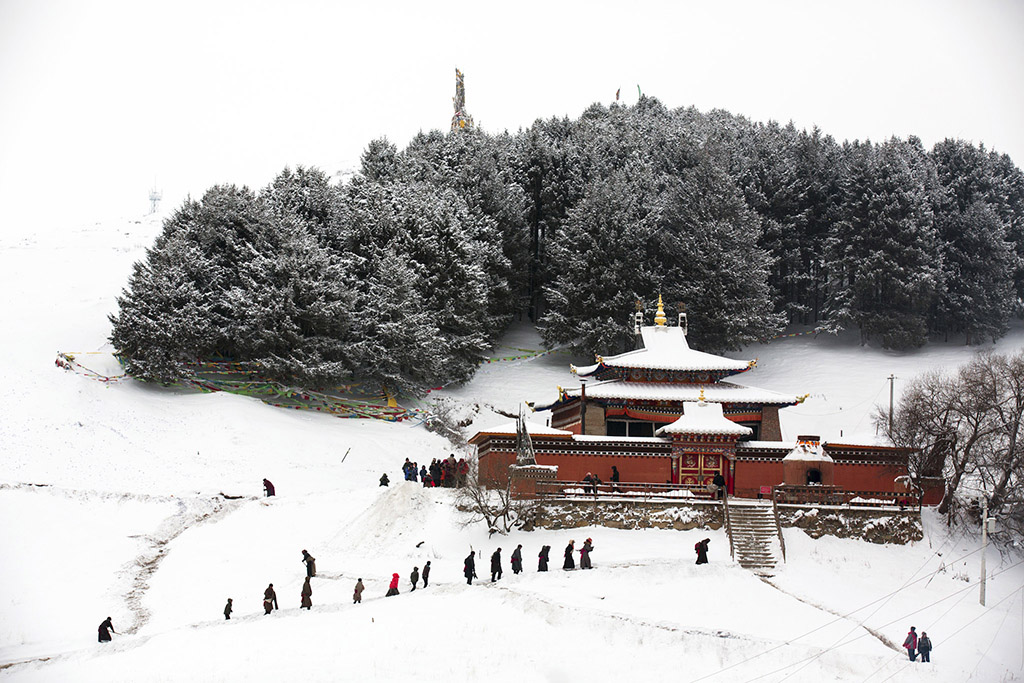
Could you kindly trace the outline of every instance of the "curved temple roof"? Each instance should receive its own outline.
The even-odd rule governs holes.
[[[599,364],[574,369],[579,376],[587,376],[597,371],[601,366],[644,369],[660,369],[674,371],[719,371],[741,372],[751,368],[752,361],[730,359],[691,349],[688,345],[683,327],[643,326],[640,333],[645,347],[613,356],[599,357]]]
[[[743,436],[751,434],[753,430],[730,420],[724,416],[721,403],[696,402],[685,402],[683,407],[684,413],[674,422],[657,430],[656,435],[661,436],[671,434],[715,434]]]

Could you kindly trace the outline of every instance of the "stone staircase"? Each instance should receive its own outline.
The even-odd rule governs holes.
[[[771,576],[780,559],[785,560],[785,549],[774,507],[770,502],[740,502],[732,498],[726,505],[725,519],[733,557],[743,567],[763,576]]]

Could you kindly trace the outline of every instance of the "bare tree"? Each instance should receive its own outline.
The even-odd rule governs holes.
[[[894,412],[891,430],[887,411],[876,410],[875,423],[895,445],[917,449],[910,461],[910,474],[918,485],[923,477],[942,476],[946,479],[946,492],[938,511],[949,513],[964,482],[968,478],[981,485],[989,498],[990,509],[998,510],[1005,504],[1019,506],[1024,512],[1024,501],[1017,493],[1024,475],[1024,351],[1010,357],[987,352],[978,355],[950,376],[934,371],[915,378],[905,392]]]
[[[494,478],[481,476],[477,467],[473,467],[468,475],[466,485],[458,489],[456,496],[457,508],[470,514],[465,523],[466,526],[483,520],[488,526],[489,533],[507,534],[512,529],[531,524],[536,511],[536,504],[533,500],[516,499],[513,494],[510,477],[504,484]]]

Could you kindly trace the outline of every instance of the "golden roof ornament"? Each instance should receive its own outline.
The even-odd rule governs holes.
[[[657,313],[654,320],[656,325],[663,327],[666,325],[667,319],[665,315],[663,304],[662,297],[659,293],[658,306]]]
[[[699,398],[699,403],[703,404],[705,401],[704,389],[702,388],[700,389]]]

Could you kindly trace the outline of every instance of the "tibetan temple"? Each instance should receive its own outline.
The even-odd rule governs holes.
[[[536,463],[562,482],[580,482],[589,472],[607,482],[615,465],[622,483],[671,484],[700,491],[720,472],[730,495],[755,498],[780,485],[799,487],[817,486],[863,496],[904,494],[909,450],[883,446],[822,443],[815,437],[800,437],[795,441],[782,441],[779,410],[800,403],[805,398],[741,385],[727,380],[754,367],[754,361],[733,360],[689,348],[686,313],[680,313],[677,326],[668,326],[661,299],[653,326],[643,326],[642,312],[635,315],[638,349],[614,356],[598,356],[594,365],[570,368],[580,381],[579,389],[560,389],[556,402],[533,407],[536,412],[550,412],[549,425],[526,421]],[[475,434],[469,442],[476,446],[481,477],[497,482],[508,481],[509,466],[517,464],[517,422]]]

